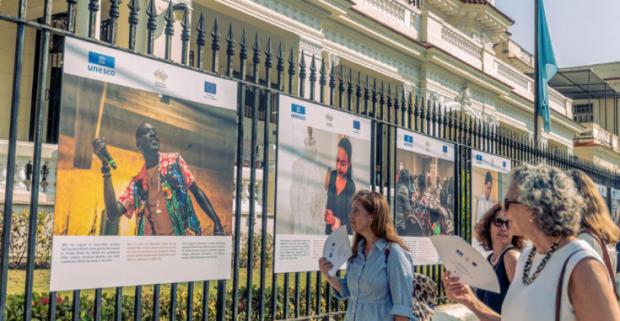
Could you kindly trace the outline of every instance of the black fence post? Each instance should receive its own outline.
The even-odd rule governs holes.
[[[128,5],[129,9],[129,15],[128,19],[129,29],[128,46],[131,51],[135,51],[136,39],[136,34],[137,26],[139,22],[139,17],[140,5],[139,7],[140,0],[131,0]]]

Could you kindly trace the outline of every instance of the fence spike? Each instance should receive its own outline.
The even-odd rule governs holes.
[[[155,31],[157,26],[156,23],[157,15],[155,7],[155,0],[149,0],[147,11],[147,17],[148,15],[147,24],[147,54],[151,55],[153,54],[154,36]]]
[[[93,38],[95,37],[95,33],[97,29],[97,14],[99,10],[99,0],[89,0],[88,8],[89,14],[89,19],[88,36],[89,38]]]
[[[196,64],[197,68],[202,69],[204,68],[204,62],[203,57],[204,47],[206,44],[205,26],[203,13],[201,11],[199,18],[196,29],[197,33],[196,42]]]
[[[218,18],[216,15],[212,29],[211,35],[212,39],[211,46],[212,53],[211,66],[211,71],[217,72],[219,67],[219,56],[220,44],[220,40],[219,23]]]
[[[173,5],[171,0],[169,0],[168,7],[166,13],[164,17],[165,23],[164,34],[165,32],[165,60],[169,60],[171,56],[172,37],[174,34],[174,22]]]
[[[309,79],[310,85],[310,98],[311,100],[315,100],[315,85],[317,78],[316,71],[316,60],[315,55],[313,52],[311,59]]]
[[[276,56],[277,64],[276,68],[277,70],[277,78],[278,90],[282,90],[282,80],[284,69],[284,64],[283,49],[282,42],[279,42]]]
[[[232,24],[230,22],[226,38],[227,47],[226,48],[226,55],[227,59],[226,64],[226,73],[228,77],[232,77],[233,75],[233,70],[232,61],[235,53],[234,50],[235,43],[234,40],[234,36]]]
[[[128,46],[131,51],[135,50],[136,36],[136,32],[139,21],[140,1],[138,0],[131,0],[127,7],[130,9],[128,20],[129,26],[129,37]]]
[[[183,16],[181,25],[182,27],[181,37],[182,43],[182,64],[187,66],[188,62],[189,48],[190,34],[190,30],[191,26],[189,20],[189,10],[186,6],[183,9]]]

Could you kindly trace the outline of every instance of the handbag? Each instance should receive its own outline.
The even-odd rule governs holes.
[[[414,272],[413,277],[412,309],[413,314],[417,319],[419,321],[431,321],[434,312],[433,308],[435,304],[437,296],[437,284],[429,276],[419,273]],[[385,250],[385,256],[386,264],[393,243],[389,243]]]

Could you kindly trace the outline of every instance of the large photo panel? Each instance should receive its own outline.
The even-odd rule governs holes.
[[[471,157],[472,170],[471,181],[471,200],[472,244],[481,250],[479,242],[476,239],[474,234],[475,226],[494,205],[502,203],[509,186],[509,174],[511,170],[511,161],[505,158],[475,150],[471,150]]]
[[[370,188],[371,128],[370,120],[316,104],[282,95],[279,95],[279,117],[277,171],[278,179],[277,184],[275,256],[275,273],[310,271],[318,270],[318,260],[322,255],[323,244],[329,233],[341,226],[347,226],[350,235],[352,233],[349,218],[352,199],[357,191]]]
[[[65,57],[62,91],[58,171],[50,287],[51,291],[230,278],[231,257],[233,180],[236,138],[237,85],[233,82],[135,55],[67,37],[65,44]]]
[[[397,165],[395,199],[395,223],[398,233],[405,241],[412,251],[415,265],[435,264],[440,261],[429,237],[435,235],[454,234],[455,186],[454,177],[455,169],[454,165],[455,149],[453,144],[398,128],[397,133],[397,148],[396,159]]]

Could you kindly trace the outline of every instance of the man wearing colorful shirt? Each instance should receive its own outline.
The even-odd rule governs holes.
[[[205,212],[214,223],[214,235],[224,235],[223,227],[212,206],[205,194],[199,187],[183,158],[177,153],[163,153],[159,151],[160,147],[159,137],[155,129],[151,124],[144,123],[136,129],[136,145],[145,160],[145,164],[139,172],[131,181],[121,196],[117,199],[113,187],[109,162],[104,155],[107,154],[105,141],[99,138],[93,140],[94,151],[103,163],[102,170],[104,182],[104,198],[108,219],[113,220],[124,214],[130,218],[137,214],[137,235],[201,235],[202,231],[189,191],[193,195],[201,209]]]

